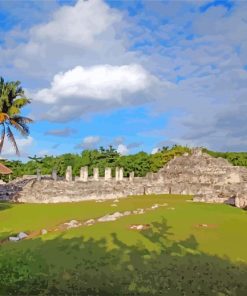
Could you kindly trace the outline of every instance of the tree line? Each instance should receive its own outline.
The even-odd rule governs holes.
[[[57,156],[52,156],[36,157],[38,156],[29,157],[29,161],[25,163],[18,160],[0,160],[3,164],[12,169],[13,172],[12,179],[26,175],[35,175],[38,168],[43,175],[51,174],[52,170],[56,169],[59,176],[64,176],[67,166],[72,166],[74,176],[79,176],[80,168],[87,165],[89,169],[89,176],[93,174],[93,168],[98,167],[99,169],[100,176],[103,176],[105,168],[109,167],[113,169],[113,177],[115,172],[115,167],[124,167],[124,177],[129,176],[129,173],[134,171],[136,176],[143,177],[149,172],[156,172],[170,160],[176,156],[182,155],[186,152],[190,152],[190,148],[176,145],[172,147],[164,147],[154,154],[150,154],[142,151],[135,154],[124,156],[117,152],[117,150],[111,146],[105,148],[101,147],[96,150],[85,150],[78,154],[68,153]],[[9,178],[2,175],[2,180],[6,180]]]

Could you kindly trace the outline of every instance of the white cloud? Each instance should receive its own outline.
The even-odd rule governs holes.
[[[122,155],[127,155],[129,152],[129,150],[126,145],[122,144],[119,144],[117,148],[117,152],[121,154]]]
[[[98,145],[101,139],[99,136],[88,136],[84,138],[80,144],[76,145],[75,149],[95,149]]]
[[[28,155],[29,147],[30,149],[34,142],[34,139],[30,136],[26,137],[28,138],[16,138],[17,145],[20,152],[21,157],[24,157]],[[6,137],[4,144],[2,154],[1,156],[4,157],[16,157],[16,153],[15,150],[9,140]]]
[[[78,66],[64,73],[60,73],[55,76],[51,84],[51,89],[46,88],[39,91],[34,96],[35,100],[48,104],[56,103],[65,99],[77,99],[90,98],[98,100],[121,100],[125,93],[135,93],[143,90],[149,87],[153,78],[144,68],[139,65],[125,65],[121,66],[101,65],[86,68],[84,67]]]
[[[20,78],[35,88],[36,100],[32,104],[36,117],[57,121],[66,121],[94,113],[108,111],[118,107],[135,106],[151,103],[154,108],[150,110],[160,113],[170,111],[170,124],[163,132],[170,140],[188,144],[208,145],[213,148],[232,147],[237,143],[245,149],[246,132],[243,127],[247,125],[243,111],[246,107],[246,72],[243,68],[247,65],[247,48],[246,1],[234,1],[234,8],[230,11],[221,5],[210,7],[204,12],[197,10],[203,1],[171,2],[149,2],[142,4],[149,8],[131,17],[122,11],[113,9],[105,2],[98,0],[91,1],[79,1],[73,6],[65,6],[58,9],[48,22],[35,26],[25,33],[25,42],[11,46],[11,42],[0,47],[0,64],[2,71],[8,77]],[[155,17],[156,13],[168,19],[166,25]],[[177,86],[169,87],[166,81],[172,81]],[[138,70],[133,71],[132,67],[138,65]],[[149,14],[149,9],[153,11],[154,15]],[[124,76],[122,67],[126,67]],[[242,115],[239,122],[240,110]]]
[[[151,154],[156,154],[159,150],[160,149],[156,147],[152,149]]]
[[[105,63],[116,64],[130,62],[130,57],[135,54],[128,53],[125,49],[124,38],[120,38],[117,32],[118,28],[123,27],[122,23],[122,13],[115,9],[110,8],[104,1],[98,0],[93,0],[87,1],[79,0],[74,6],[66,5],[61,7],[51,16],[49,21],[33,26],[26,34],[25,39],[17,44],[9,42],[7,47],[0,47],[0,62],[1,68],[11,75],[22,77],[22,80],[29,80],[29,88],[31,83],[35,88],[50,81],[55,74],[61,71],[66,71],[78,65],[88,66]],[[13,68],[8,67],[11,62]]]
[[[74,134],[75,132],[76,134],[76,130],[69,128],[64,128],[60,129],[54,129],[46,131],[44,134],[47,135],[62,137],[68,137]]]
[[[61,122],[65,122],[72,119],[99,112],[108,112],[113,109],[119,107],[123,107],[139,105],[150,102],[151,103],[157,101],[156,93],[160,88],[164,93],[167,89],[172,88],[172,84],[165,81],[161,81],[145,70],[141,65],[134,64],[115,66],[107,65],[99,65],[91,67],[84,67],[78,66],[69,71],[55,75],[50,88],[45,88],[33,94],[33,118],[38,119],[47,119],[51,121]]]
[[[61,8],[56,12],[54,14],[53,18],[49,23],[40,25],[35,27],[31,30],[31,37],[40,43],[49,41],[53,43],[77,45],[79,47],[90,46],[94,43],[95,39],[120,19],[120,15],[114,10],[109,8],[103,1],[96,0],[85,1],[81,0],[73,7],[66,6]]]

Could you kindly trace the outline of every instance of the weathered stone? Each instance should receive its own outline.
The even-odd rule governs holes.
[[[134,181],[134,172],[130,172],[129,177],[129,181],[132,182]]]
[[[93,177],[94,181],[98,181],[99,179],[99,168],[94,168],[93,171]]]
[[[53,169],[52,174],[52,179],[55,181],[57,181],[57,170]]]
[[[111,168],[105,168],[105,180],[108,180],[106,181],[111,180],[112,177],[111,172]]]
[[[119,169],[120,171],[119,167],[116,167],[115,172],[115,180],[118,181],[119,181]]]
[[[20,240],[24,239],[28,237],[28,236],[29,235],[24,232],[20,232],[17,236]]]
[[[41,181],[41,173],[40,169],[37,169],[37,181]]]
[[[71,182],[72,180],[72,167],[70,166],[68,166],[66,170],[66,174],[65,177],[67,182]]]
[[[126,216],[131,215],[131,211],[127,211],[123,212],[123,215]]]
[[[210,202],[234,204],[238,207],[247,207],[247,169],[243,167],[232,166],[227,160],[220,158],[215,158],[198,150],[193,150],[191,154],[185,154],[172,160],[157,173],[148,174],[146,177],[134,177],[134,174],[127,178],[123,178],[122,182],[116,182],[111,179],[111,168],[106,169],[105,179],[98,178],[98,169],[94,168],[94,176],[90,182],[65,182],[72,180],[72,168],[68,167],[66,174],[66,181],[59,180],[55,182],[48,178],[44,178],[38,182],[34,177],[19,179],[0,186],[0,200],[15,200],[21,202],[45,203],[66,202],[95,199],[100,201],[136,195],[151,194],[186,194],[194,196],[194,201],[203,202]]]
[[[86,221],[85,220],[84,225],[89,226],[93,225],[94,223],[95,225],[95,220],[94,219],[90,219]]]
[[[130,229],[139,230],[144,230],[149,228],[151,226],[148,224],[133,224],[135,225],[130,225],[129,227]]]
[[[9,237],[9,241],[14,241],[15,242],[20,240],[20,238],[18,237]]]
[[[65,225],[67,229],[74,228],[81,226],[81,223],[79,221],[75,220],[72,220],[63,224]]]
[[[99,222],[103,222],[114,221],[123,216],[123,214],[119,212],[117,212],[113,214],[106,215],[102,217],[97,220]]]
[[[80,170],[80,181],[85,182],[89,181],[88,180],[88,168],[86,165],[84,168],[83,166]]]
[[[119,181],[122,181],[124,177],[123,168],[119,168]]]
[[[44,235],[48,233],[49,232],[45,229],[42,229],[41,231],[41,235]]]
[[[247,206],[247,197],[245,197],[237,196],[235,199],[235,206],[241,208],[246,208]]]

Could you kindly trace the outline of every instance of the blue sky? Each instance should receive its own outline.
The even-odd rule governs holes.
[[[247,151],[246,87],[247,73],[247,2],[243,1],[104,1],[100,0],[78,1],[27,1],[1,0],[0,5],[0,57],[1,75],[7,80],[20,80],[28,95],[32,100],[32,104],[23,112],[36,120],[31,127],[31,136],[26,139],[18,138],[23,160],[29,155],[59,154],[69,152],[79,152],[84,149],[113,144],[122,154],[134,153],[140,150],[151,152],[164,145],[181,144],[191,146],[205,146],[209,148],[224,151]],[[7,144],[4,148],[3,157],[13,157],[13,149]]]

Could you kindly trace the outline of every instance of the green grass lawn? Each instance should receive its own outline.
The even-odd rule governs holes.
[[[188,202],[191,197],[185,196],[155,195],[151,196],[137,196],[119,200],[116,207],[111,207],[112,201],[107,201],[100,203],[93,201],[65,204],[14,204],[0,203],[0,238],[2,239],[22,231],[29,232],[38,231],[44,228],[50,230],[54,229],[57,225],[73,219],[82,221],[118,211],[134,210],[138,208],[147,208],[155,204],[169,204],[141,215],[130,215],[111,222],[97,223],[91,226],[86,226],[64,231],[51,231],[46,235],[24,240],[16,243],[12,242],[3,243],[0,247],[0,283],[2,287],[2,294],[0,284],[0,294],[40,295],[150,295],[243,295],[247,285],[244,279],[247,275],[247,236],[245,232],[247,225],[247,212],[227,205],[207,204]],[[151,228],[144,231],[129,230],[130,224],[150,224]],[[209,227],[201,227],[205,223]]]

